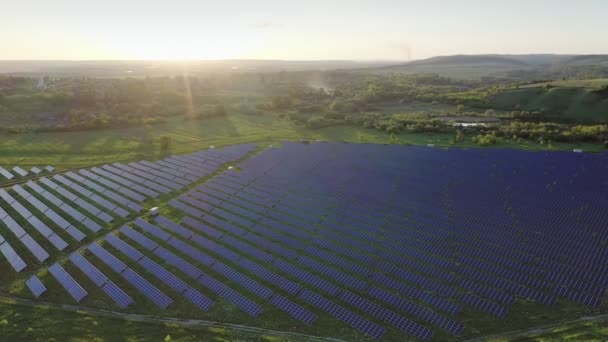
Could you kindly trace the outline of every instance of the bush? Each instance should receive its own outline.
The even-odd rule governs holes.
[[[497,136],[492,133],[488,133],[490,134],[481,134],[474,137],[472,138],[473,142],[483,146],[493,145],[497,143]]]
[[[160,148],[162,152],[165,152],[169,150],[171,143],[171,138],[167,136],[161,136],[160,139]]]

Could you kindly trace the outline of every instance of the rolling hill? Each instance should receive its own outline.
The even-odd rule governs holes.
[[[397,65],[377,67],[372,70],[382,73],[393,72],[413,74],[420,73],[434,73],[443,76],[464,79],[480,79],[484,77],[492,77],[510,80],[550,79],[604,77],[608,74],[608,55],[566,55],[544,54],[531,54],[529,55],[467,55],[439,56]]]

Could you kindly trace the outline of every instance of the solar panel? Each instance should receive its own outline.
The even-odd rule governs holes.
[[[155,242],[151,240],[127,226],[123,226],[122,228],[121,226],[120,232],[135,241],[142,246],[147,249],[151,251],[157,248],[159,246]]]
[[[189,239],[193,234],[192,232],[180,225],[162,216],[157,216],[155,219],[156,223],[168,228],[175,233],[187,239]]]
[[[134,261],[138,261],[144,257],[144,255],[136,249],[131,246],[116,236],[112,234],[107,234],[104,239],[106,241],[115,248],[127,256]]]
[[[205,234],[215,238],[218,239],[223,235],[223,233],[205,224],[190,217],[185,217],[180,221],[183,223]],[[190,236],[191,238],[192,234],[190,231]]]
[[[132,298],[115,284],[112,281],[108,280],[101,288],[109,297],[113,299],[116,304],[122,309],[126,308],[134,302]]]
[[[96,267],[92,264],[83,256],[76,251],[69,256],[70,261],[78,268],[92,281],[99,287],[103,286],[110,279],[104,274]]]
[[[163,230],[145,221],[140,218],[137,218],[134,222],[134,224],[141,228],[143,230],[151,234],[164,241],[166,241],[172,238],[171,234],[170,234]]]
[[[273,292],[272,290],[247,276],[235,270],[229,266],[220,262],[216,262],[213,266],[213,269],[217,272],[233,282],[246,289],[252,293],[264,299],[268,299],[272,296]]]
[[[208,288],[222,297],[225,298],[237,307],[242,310],[246,313],[253,317],[259,316],[262,312],[262,307],[258,304],[245,297],[239,293],[213,278],[208,275],[203,273],[201,277],[198,280],[202,285]]]
[[[15,166],[12,170],[20,176],[22,177],[26,177],[29,173],[25,170],[17,166]]]
[[[30,225],[43,236],[46,238],[48,238],[55,233],[45,224],[37,218],[34,216],[30,216],[27,220]]]
[[[51,256],[28,234],[26,234],[19,239],[34,256],[41,263],[48,259]]]
[[[343,307],[340,306],[309,290],[304,290],[300,293],[299,298],[320,309],[350,325],[359,331],[373,338],[380,339],[387,330],[383,327],[378,325]]]
[[[267,282],[276,286],[280,288],[285,291],[291,295],[295,295],[302,288],[299,284],[284,277],[279,275],[265,267],[257,263],[245,258],[242,258],[239,263],[243,268],[263,279]]]
[[[325,280],[298,267],[288,263],[280,259],[276,259],[274,263],[275,267],[283,272],[292,276],[296,278],[300,281],[312,286],[334,297],[338,292],[339,288],[333,284]]]
[[[35,298],[39,298],[42,294],[46,292],[47,288],[43,285],[39,278],[35,275],[34,275],[29,278],[25,282],[27,286],[28,287]]]
[[[77,303],[81,301],[89,294],[79,283],[75,281],[73,277],[62,268],[59,264],[56,263],[48,268],[49,273],[51,273],[54,277],[64,288],[72,297]]]
[[[34,207],[38,209],[39,211],[45,213],[45,215],[47,211],[50,210],[46,205],[39,200],[33,196],[26,197],[24,197],[26,200],[28,202]],[[24,190],[23,190],[24,192],[26,191]]]
[[[486,312],[491,314],[498,318],[505,318],[507,314],[507,310],[503,307],[499,305],[478,297],[474,296],[470,294],[466,294],[462,299],[463,303],[465,303],[484,312]]]
[[[216,260],[198,249],[178,239],[170,239],[167,243],[184,254],[204,265],[209,266],[216,262]]]
[[[0,216],[5,216],[1,219],[3,222],[12,233],[18,238],[20,238],[26,234],[25,230],[15,221],[9,216],[0,208]]]
[[[191,288],[189,288],[183,295],[186,299],[204,311],[209,311],[212,307],[214,305],[214,301],[208,298],[199,292]]]
[[[145,296],[155,304],[162,309],[166,309],[174,301],[157,288],[135,272],[130,269],[126,269],[121,275],[132,285],[136,288]]]
[[[31,195],[20,186],[18,185],[14,185],[12,189],[25,199],[29,198]]]
[[[95,233],[101,230],[102,229],[100,225],[90,219],[86,218],[82,223],[86,228]]]
[[[180,257],[162,247],[158,247],[154,252],[155,254],[168,263],[185,274],[194,279],[198,279],[202,274],[200,270]]]
[[[241,241],[228,235],[224,235],[221,239],[222,243],[223,242],[234,249],[253,257],[269,265],[274,260],[273,256],[251,245]]]
[[[71,226],[67,228],[66,231],[71,237],[80,242],[87,236],[84,234],[79,230],[73,226]]]
[[[10,180],[14,178],[14,176],[8,171],[1,167],[0,168],[0,174],[6,178],[6,179]]]
[[[297,260],[303,265],[316,272],[327,276],[344,285],[351,288],[362,291],[367,287],[367,282],[349,275],[342,272],[306,256],[299,256]]]
[[[69,246],[67,242],[65,242],[62,238],[55,234],[54,234],[48,237],[49,242],[57,249],[57,250],[62,251]]]
[[[271,298],[271,303],[294,318],[310,326],[318,317],[317,315],[288,299],[280,295],[276,294]]]
[[[121,261],[109,252],[95,242],[94,242],[86,248],[99,258],[103,262],[117,273],[122,273],[128,267]]]
[[[169,205],[177,209],[181,210],[190,215],[197,217],[203,217],[205,214],[199,210],[192,207],[181,202],[174,200],[172,200],[168,202]]]
[[[393,293],[388,292],[376,287],[372,287],[367,291],[370,296],[412,315],[416,316],[440,328],[444,329],[457,336],[461,334],[464,328],[462,323],[449,319],[433,311],[404,299]]]
[[[9,243],[5,241],[0,246],[0,251],[7,260],[13,269],[17,272],[21,272],[27,265],[22,259],[15,251]]]
[[[15,199],[7,192],[3,189],[0,189],[0,197],[1,197],[10,205],[14,203],[15,201]]]
[[[433,335],[433,331],[417,323],[407,319],[387,309],[356,294],[349,291],[342,291],[339,297],[342,301],[368,314],[394,326],[404,332],[423,340],[430,340]]]

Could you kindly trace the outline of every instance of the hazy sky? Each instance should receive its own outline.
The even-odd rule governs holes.
[[[108,0],[98,1],[76,0],[0,0],[0,59],[209,59],[232,58],[281,59],[354,59],[358,60],[381,59],[418,59],[436,55],[491,53],[608,53],[608,20],[608,0],[373,0],[312,0],[300,1],[280,0],[174,0],[170,1]]]

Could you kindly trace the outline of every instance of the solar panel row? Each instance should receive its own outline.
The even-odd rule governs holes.
[[[72,297],[77,303],[83,300],[89,293],[77,282],[74,279],[69,273],[67,273],[63,267],[56,263],[47,268],[50,274],[57,280]]]

